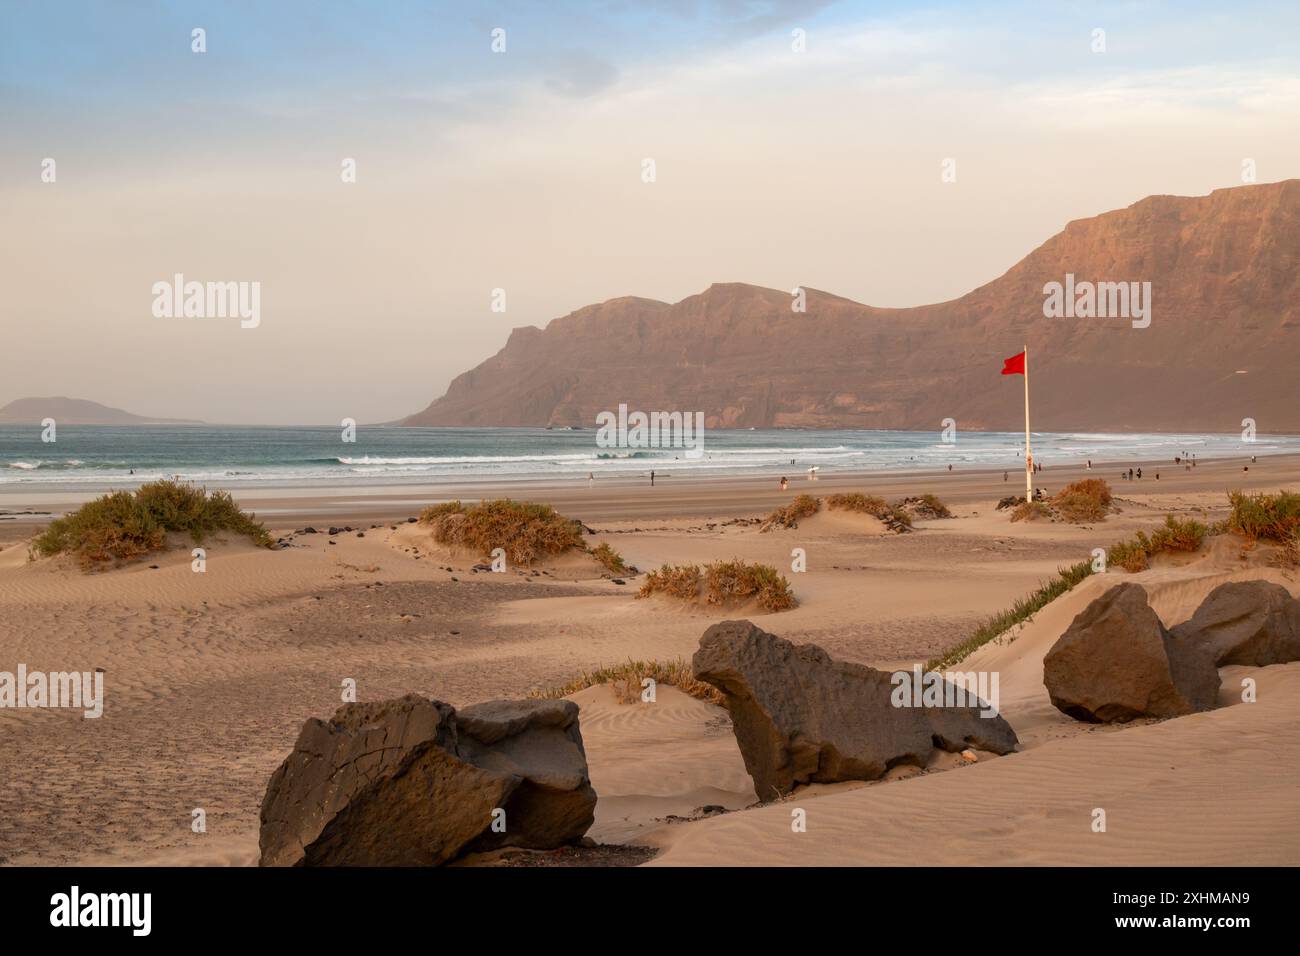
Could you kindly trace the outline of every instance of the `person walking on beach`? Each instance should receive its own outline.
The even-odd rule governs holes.
[[[650,473],[650,483],[653,488],[655,479],[655,473],[653,468]]]
[[[1133,479],[1133,469],[1129,467],[1128,472],[1128,479],[1131,480]]]
[[[1142,477],[1142,472],[1141,468],[1138,468],[1136,473],[1136,477],[1140,480]]]
[[[780,479],[780,488],[782,491],[787,490],[788,484],[787,478],[783,475]]]
[[[1008,481],[1008,472],[1004,470],[1004,482]]]
[[[594,473],[590,472],[588,477],[589,481],[589,489],[594,489]]]

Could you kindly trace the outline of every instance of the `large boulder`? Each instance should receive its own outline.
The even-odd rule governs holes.
[[[1189,620],[1174,627],[1171,632],[1176,641],[1198,643],[1208,649],[1218,666],[1233,664],[1263,666],[1300,660],[1300,603],[1281,585],[1261,580],[1224,583],[1212,590]]]
[[[576,705],[567,701],[496,701],[457,712],[448,704],[414,695],[391,700],[342,706],[328,722],[313,718],[306,722],[292,752],[271,777],[261,809],[261,866],[348,865],[426,866],[443,864],[469,851],[508,845],[546,849],[578,841],[592,823],[596,796],[588,777]],[[493,829],[499,810],[505,810],[503,833]]]
[[[576,704],[562,700],[499,700],[468,707],[457,712],[460,756],[476,767],[520,781],[503,805],[508,825],[505,832],[486,831],[470,847],[480,851],[506,845],[540,849],[550,848],[579,840],[593,823],[596,794],[590,783]]]
[[[788,792],[798,783],[877,779],[893,766],[904,764],[924,766],[938,747],[952,752],[974,747],[1002,754],[1015,750],[1017,739],[1009,724],[997,714],[981,718],[980,707],[897,707],[890,701],[894,687],[889,673],[834,659],[816,645],[795,645],[746,621],[727,621],[708,628],[693,659],[694,676],[722,690],[741,753],[760,799],[772,800]]]
[[[1136,583],[1123,583],[1109,589],[1080,613],[1044,658],[1044,681],[1053,705],[1071,717],[1088,722],[1124,722],[1143,717],[1172,717],[1212,708],[1216,702],[1220,681],[1212,654],[1196,643],[1174,641],[1150,605],[1145,590]]]

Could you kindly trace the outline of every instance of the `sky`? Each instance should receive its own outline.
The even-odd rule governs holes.
[[[1000,275],[1070,221],[1123,207],[1151,194],[1199,195],[1242,183],[1242,161],[1252,160],[1260,183],[1300,176],[1300,3],[896,3],[765,0],[468,3],[214,2],[0,0],[0,404],[38,394],[86,398],[142,414],[260,425],[390,421],[423,408],[455,377],[501,349],[512,327],[544,324],[585,305],[628,294],[674,302],[721,282],[822,289],[873,306],[909,306],[952,299]],[[261,304],[255,328],[237,318],[157,314],[155,285],[180,273],[188,281],[258,283]],[[203,29],[206,52],[194,52],[194,29]]]

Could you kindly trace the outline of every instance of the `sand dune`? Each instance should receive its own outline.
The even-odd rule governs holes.
[[[88,575],[61,560],[29,561],[21,540],[0,550],[0,669],[104,669],[107,700],[99,721],[66,711],[1,710],[0,862],[244,865],[256,860],[258,810],[267,781],[308,717],[333,713],[345,678],[354,679],[362,701],[419,692],[460,705],[561,685],[580,672],[630,659],[689,657],[707,625],[734,614],[636,599],[637,577],[618,586],[586,556],[497,574],[473,570],[474,558],[441,551],[420,525],[359,523],[359,533],[295,535],[290,548],[271,552],[234,540],[208,542],[206,572],[193,573],[188,543],[125,568]],[[1091,729],[1052,709],[1041,683],[1042,656],[1080,608],[1114,580],[1140,580],[1169,626],[1188,616],[1211,586],[1229,578],[1266,577],[1296,590],[1296,576],[1223,544],[1192,560],[1165,562],[1140,575],[1095,577],[1039,614],[1010,641],[982,649],[965,667],[999,669],[1003,711],[1021,736],[1024,752],[967,766],[947,754],[923,772],[900,768],[882,783],[808,787],[790,803],[758,808],[723,710],[662,686],[656,704],[618,704],[604,687],[577,693],[598,802],[593,838],[665,847],[658,863],[1300,862],[1296,803],[1300,664],[1258,669],[1259,703],[1232,703],[1240,669],[1224,668],[1223,709],[1163,723]],[[1156,493],[1126,486],[1123,512],[1094,527],[1013,523],[993,508],[1001,474],[955,502],[956,520],[919,522],[913,535],[874,534],[830,520],[770,534],[729,520],[764,511],[772,492],[727,484],[680,490],[633,517],[592,519],[597,534],[644,571],[659,565],[737,557],[767,562],[787,572],[801,605],[756,621],[794,642],[816,642],[837,656],[887,668],[912,666],[964,639],[978,622],[1034,588],[1058,568],[1158,520],[1163,507],[1222,509],[1222,490],[1190,484]],[[1099,805],[1111,814],[1108,834],[1091,834],[1088,814]],[[790,807],[807,805],[808,833],[789,833]],[[788,571],[793,547],[807,550],[807,573]],[[1273,465],[1270,482],[1295,481],[1297,467]],[[691,822],[681,820],[712,804],[730,812]],[[195,807],[207,811],[207,833],[189,829]],[[677,508],[689,498],[702,517],[682,517]]]
[[[1020,735],[1022,752],[944,773],[929,773],[828,796],[802,790],[783,803],[679,827],[660,837],[668,851],[653,862],[664,865],[710,865],[720,860],[739,865],[1157,865],[1233,865],[1294,864],[1300,857],[1300,768],[1300,662],[1263,668],[1223,667],[1220,709],[1166,721],[1102,727],[1075,722],[1052,707],[1042,680],[1044,656],[1077,613],[1119,579],[1142,583],[1167,627],[1187,619],[1212,588],[1229,580],[1270,579],[1300,594],[1297,576],[1266,567],[1231,568],[1221,548],[1196,560],[1132,575],[1096,575],[1043,610],[1006,641],[985,646],[958,669],[998,671],[1001,676],[1001,709]],[[807,832],[792,832],[791,811],[799,806],[807,811]],[[1242,703],[1241,679],[1256,681],[1258,701]],[[1107,812],[1106,833],[1091,831],[1095,808]]]

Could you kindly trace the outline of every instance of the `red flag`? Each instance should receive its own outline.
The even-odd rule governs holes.
[[[1020,374],[1025,374],[1025,351],[1004,360],[1004,366],[1000,373],[1003,375]]]

